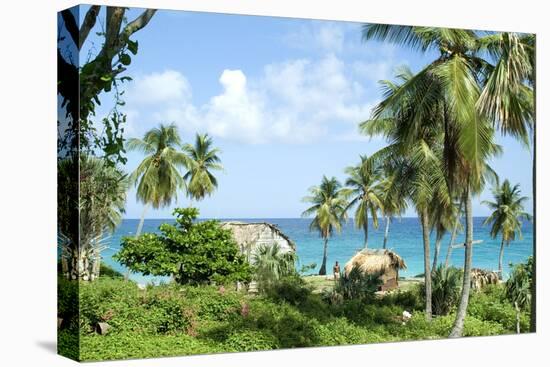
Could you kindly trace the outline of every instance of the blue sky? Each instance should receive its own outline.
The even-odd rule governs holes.
[[[226,171],[219,174],[219,189],[210,197],[194,205],[199,207],[202,217],[228,218],[259,217],[299,217],[306,206],[301,200],[310,186],[318,184],[324,174],[345,180],[344,168],[357,162],[360,154],[370,154],[386,144],[380,138],[368,139],[358,134],[357,123],[368,118],[371,109],[381,98],[378,80],[390,78],[397,67],[405,65],[416,71],[432,58],[433,54],[421,54],[388,44],[361,42],[359,23],[171,11],[158,11],[146,28],[133,35],[139,42],[139,50],[127,72],[135,79],[126,86],[124,111],[128,117],[126,137],[141,137],[145,131],[161,123],[177,123],[183,140],[191,142],[196,132],[209,133],[222,151],[221,156]],[[491,163],[499,175],[521,185],[524,195],[532,196],[531,154],[512,139],[498,137],[505,153]],[[169,218],[175,206],[189,205],[189,200],[181,192],[177,203],[168,208],[148,211],[147,218]],[[142,204],[136,203],[134,189],[129,192],[125,218],[136,218],[141,215]],[[489,212],[479,201],[490,198],[489,190],[474,201],[474,215],[485,216]],[[142,158],[139,154],[129,152],[126,170],[130,173]],[[92,37],[84,49],[81,58],[87,54],[98,40]],[[109,95],[103,95],[103,106],[112,106]],[[107,112],[106,107],[98,109],[98,117]],[[132,19],[138,12],[132,9],[127,16]],[[414,210],[409,210],[405,216],[415,216]]]

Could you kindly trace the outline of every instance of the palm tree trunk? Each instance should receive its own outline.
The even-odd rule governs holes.
[[[463,202],[461,200],[459,205],[458,212],[458,213],[453,229],[448,247],[446,257],[445,263],[445,267],[446,269],[449,265],[450,260],[453,248],[452,247],[456,239],[456,235],[458,230],[458,228],[460,221],[461,216],[460,215],[462,207]]]
[[[456,234],[458,229],[458,225],[461,217],[457,217],[451,236],[447,251],[445,262],[445,267],[446,269],[449,265],[450,260],[452,252],[452,247],[456,238]]]
[[[387,245],[388,236],[389,232],[390,220],[390,216],[386,216],[386,221],[384,237],[383,244],[383,249],[386,249]]]
[[[469,299],[471,276],[471,270],[473,246],[472,247],[473,235],[473,226],[472,203],[470,188],[468,183],[466,189],[465,198],[466,196],[465,205],[466,227],[465,256],[464,265],[463,283],[460,301],[458,307],[455,321],[449,337],[454,338],[462,336]]]
[[[143,226],[146,212],[148,208],[148,203],[145,203],[144,206],[140,220],[140,221],[138,224],[138,225],[135,236],[137,239],[141,233]],[[126,281],[129,280],[130,273],[130,269],[128,268],[127,267],[125,275],[125,279]]]
[[[440,252],[441,242],[442,238],[438,236],[438,237],[436,240],[434,252],[434,257],[433,261],[432,270],[433,272],[437,267],[439,254]]]
[[[148,204],[146,203],[144,206],[140,220],[140,221],[137,228],[135,237],[139,237],[139,236],[141,233],[143,227],[145,215],[148,208]]]
[[[328,238],[327,236],[324,240],[324,245],[323,258],[321,267],[319,271],[319,275],[326,275],[326,267],[328,252]]]
[[[424,266],[425,288],[425,308],[426,318],[429,322],[432,317],[432,290],[430,264],[430,248],[429,227],[429,223],[428,212],[427,208],[423,208],[421,215],[421,222],[423,235],[424,255]]]
[[[368,248],[368,214],[365,214],[364,223],[363,222],[364,238],[364,247],[365,249]]]
[[[503,238],[501,242],[501,246],[500,248],[498,264],[499,278],[501,281],[503,278],[503,263],[504,247],[505,243]]]

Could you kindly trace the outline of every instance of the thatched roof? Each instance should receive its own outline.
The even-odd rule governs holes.
[[[344,268],[346,275],[352,270],[354,266],[358,266],[364,272],[368,274],[383,274],[389,269],[405,269],[406,265],[403,259],[393,251],[381,249],[364,249],[355,254],[346,264]]]
[[[480,289],[490,284],[499,284],[499,274],[496,272],[488,270],[476,268],[471,269],[471,285],[473,289]]]
[[[296,250],[296,246],[294,242],[275,225],[270,223],[264,222],[250,223],[235,221],[225,222],[221,224],[222,228],[230,229],[233,233],[233,237],[238,244],[249,245],[256,244],[260,239],[261,234],[267,229],[281,237],[288,242],[289,246],[292,250]]]

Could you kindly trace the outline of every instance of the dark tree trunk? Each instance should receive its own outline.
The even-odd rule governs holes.
[[[327,261],[328,245],[328,237],[324,239],[324,247],[322,264],[318,274],[321,275],[326,275],[326,265]]]
[[[434,257],[432,267],[432,273],[437,267],[438,259],[440,251],[441,243],[442,238],[438,236],[438,237],[436,240],[434,252]]]
[[[498,263],[499,279],[502,280],[503,278],[503,259],[505,242],[503,237],[501,243]]]
[[[423,208],[421,215],[421,221],[423,238],[424,256],[424,266],[425,288],[425,308],[426,318],[429,322],[432,317],[432,287],[430,265],[430,248],[429,227],[429,223],[428,212],[427,208]]]
[[[449,337],[454,338],[462,336],[469,299],[471,276],[471,270],[473,246],[472,247],[473,234],[472,199],[470,189],[467,185],[465,196],[466,235],[463,283],[460,301],[458,307],[455,321]]]
[[[386,219],[385,231],[384,236],[383,245],[383,249],[385,249],[387,248],[387,244],[389,232],[390,220],[390,216],[387,216]]]

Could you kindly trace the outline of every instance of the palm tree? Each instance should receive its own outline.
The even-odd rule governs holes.
[[[453,228],[451,234],[447,250],[444,267],[448,268],[452,252],[457,233],[462,232],[463,228],[461,221],[463,214],[463,209],[462,211],[463,204],[462,200],[457,201],[459,202],[455,202],[454,207],[457,208],[456,210]]]
[[[60,225],[60,243],[62,251],[62,272],[72,280],[93,280],[99,276],[101,252],[105,247],[104,242],[106,234],[115,230],[121,220],[125,205],[128,186],[127,176],[116,166],[108,165],[105,160],[95,157],[81,154],[79,158],[69,158],[59,161],[59,170],[61,174],[59,182],[61,187],[70,190],[74,186],[73,174],[78,171],[78,202],[66,203],[72,207],[74,204],[78,211],[76,218],[61,218]],[[66,207],[65,213],[71,214],[74,210]],[[78,223],[76,232],[70,225],[75,223]]]
[[[368,217],[370,211],[374,228],[378,228],[378,217],[377,213],[379,209],[383,211],[382,196],[382,192],[381,175],[378,169],[371,164],[366,156],[360,156],[361,162],[356,166],[346,168],[345,172],[349,175],[346,181],[347,189],[345,189],[347,195],[352,197],[346,209],[346,211],[353,206],[357,205],[354,217],[355,219],[355,224],[357,228],[363,228],[364,234],[364,247],[368,249]]]
[[[346,207],[348,206],[344,192],[340,183],[335,177],[329,178],[323,176],[321,185],[309,188],[310,195],[303,198],[303,201],[313,205],[302,213],[302,217],[315,216],[310,225],[310,231],[315,230],[319,232],[321,237],[324,241],[322,266],[319,271],[319,275],[326,275],[326,267],[328,252],[328,242],[334,231],[340,232],[343,224],[346,219]]]
[[[476,31],[440,28],[385,25],[365,25],[363,29],[363,40],[388,41],[408,46],[413,49],[423,51],[432,50],[439,51],[439,56],[399,87],[399,91],[395,92],[379,105],[376,112],[381,116],[385,111],[393,112],[391,106],[398,104],[404,98],[412,98],[415,102],[410,104],[413,123],[407,133],[413,138],[419,130],[430,127],[435,123],[442,135],[441,140],[443,144],[443,167],[445,167],[445,178],[449,186],[449,192],[454,192],[457,187],[463,188],[461,195],[465,203],[466,232],[463,285],[455,321],[449,337],[456,337],[462,334],[469,298],[473,232],[472,196],[477,194],[483,189],[488,158],[498,153],[499,149],[493,142],[494,131],[489,121],[477,104],[481,94],[482,83],[485,79],[488,63],[479,57],[480,42]]]
[[[442,133],[439,127],[442,116],[440,106],[436,103],[421,102],[420,105],[424,104],[425,111],[414,111],[419,102],[417,97],[426,93],[426,86],[432,86],[435,81],[428,82],[412,90],[403,89],[415,77],[408,69],[404,69],[397,75],[398,83],[382,81],[385,99],[375,107],[372,118],[360,124],[360,131],[367,135],[382,135],[389,141],[389,145],[372,155],[370,159],[384,165],[394,176],[394,183],[398,188],[399,196],[408,198],[415,208],[419,216],[422,232],[424,257],[425,289],[425,306],[426,318],[430,321],[432,304],[431,300],[430,241],[430,210],[435,204],[435,200],[440,198],[442,193],[448,192],[447,183],[443,173],[442,157],[444,153],[442,141]],[[427,79],[434,79],[433,76],[426,76]],[[440,195],[436,196],[439,191]]]
[[[383,178],[381,183],[382,189],[382,200],[383,214],[385,218],[385,225],[383,245],[383,249],[386,249],[388,241],[390,224],[395,216],[400,216],[406,210],[407,206],[406,198],[403,192],[403,186],[396,176],[386,167],[384,167],[383,174]]]
[[[516,234],[521,240],[522,236],[521,228],[522,224],[522,219],[531,220],[531,216],[524,211],[524,202],[529,199],[522,195],[518,183],[512,187],[507,178],[501,185],[497,185],[492,189],[494,201],[483,201],[483,204],[487,205],[492,211],[491,215],[484,221],[484,225],[491,224],[491,228],[490,233],[492,238],[496,238],[501,233],[501,243],[498,264],[499,276],[502,281],[503,275],[503,264],[504,247],[509,245],[511,241],[515,240]]]
[[[146,155],[129,178],[137,187],[136,196],[138,201],[144,203],[144,209],[136,233],[136,237],[140,234],[142,229],[146,210],[149,205],[156,209],[170,205],[173,199],[177,199],[177,191],[185,188],[185,181],[178,170],[187,166],[187,157],[177,149],[181,146],[181,140],[175,124],[166,125],[160,124],[159,127],[149,130],[142,139],[134,138],[128,140],[126,149],[140,151]]]
[[[194,145],[186,144],[183,148],[187,156],[188,168],[188,172],[183,176],[187,183],[187,190],[188,194],[192,199],[201,200],[207,195],[211,195],[217,187],[218,183],[216,178],[212,173],[213,170],[223,170],[223,166],[221,165],[219,156],[220,150],[216,148],[212,148],[213,141],[207,134],[201,135],[197,133]]]
[[[253,264],[257,278],[263,290],[268,288],[270,284],[281,279],[282,278],[296,273],[295,264],[297,258],[295,252],[283,252],[278,244],[276,243],[270,245],[262,245],[257,248],[252,255],[251,262]]]

